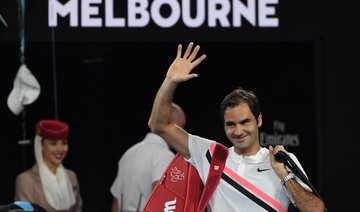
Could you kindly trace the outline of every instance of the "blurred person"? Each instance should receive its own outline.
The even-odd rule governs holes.
[[[48,212],[57,212],[61,211],[66,212],[82,212],[82,201],[79,184],[76,173],[73,171],[65,168],[62,163],[68,153],[69,147],[68,143],[69,131],[69,125],[59,120],[40,120],[36,126],[36,133],[34,141],[34,151],[36,162],[33,167],[19,174],[16,179],[15,194],[15,201],[27,201],[32,202],[41,206]]]
[[[170,149],[166,142],[158,135],[152,132],[148,132],[143,140],[135,144],[125,151],[118,163],[118,171],[117,176],[110,189],[113,197],[111,212],[138,212],[142,211],[155,186],[169,164],[174,157],[174,153]],[[186,123],[186,116],[183,110],[179,105],[172,103],[172,112],[174,120],[180,127],[184,127]]]

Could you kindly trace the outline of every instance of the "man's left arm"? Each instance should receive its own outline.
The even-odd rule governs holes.
[[[270,146],[269,145],[270,160],[273,168],[282,181],[281,181],[286,188],[288,192],[291,196],[296,206],[300,211],[318,212],[324,212],[325,206],[321,199],[316,195],[312,192],[307,190],[300,185],[300,183],[296,181],[293,175],[289,174],[288,170],[286,169],[284,163],[280,162],[275,159],[275,154],[280,151],[288,154],[283,145],[278,145],[274,147]]]
[[[320,212],[324,212],[325,207],[323,203],[320,198],[313,193],[305,189],[293,178],[288,180],[284,183],[284,185],[289,193],[293,199],[297,208],[301,211],[309,211],[314,212],[318,211]]]

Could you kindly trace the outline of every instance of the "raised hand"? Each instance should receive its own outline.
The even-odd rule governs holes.
[[[206,57],[206,55],[204,54],[197,58],[197,55],[200,49],[200,45],[196,45],[193,49],[194,43],[190,42],[186,50],[182,56],[182,46],[180,43],[178,46],[177,55],[173,62],[169,68],[167,74],[167,78],[172,81],[176,83],[184,82],[185,81],[189,80],[198,76],[196,73],[191,73],[192,70],[203,61]]]

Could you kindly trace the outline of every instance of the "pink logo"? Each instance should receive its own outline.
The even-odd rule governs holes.
[[[179,170],[177,167],[173,167],[171,170],[170,174],[171,178],[172,183],[173,182],[177,182],[184,179],[185,178],[184,174],[185,176],[185,173]]]

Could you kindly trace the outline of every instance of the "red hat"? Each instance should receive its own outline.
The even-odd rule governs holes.
[[[48,139],[58,140],[59,139],[67,139],[69,135],[69,126],[65,123],[61,121],[57,120],[43,120],[39,121],[36,127],[36,133],[42,137]]]

